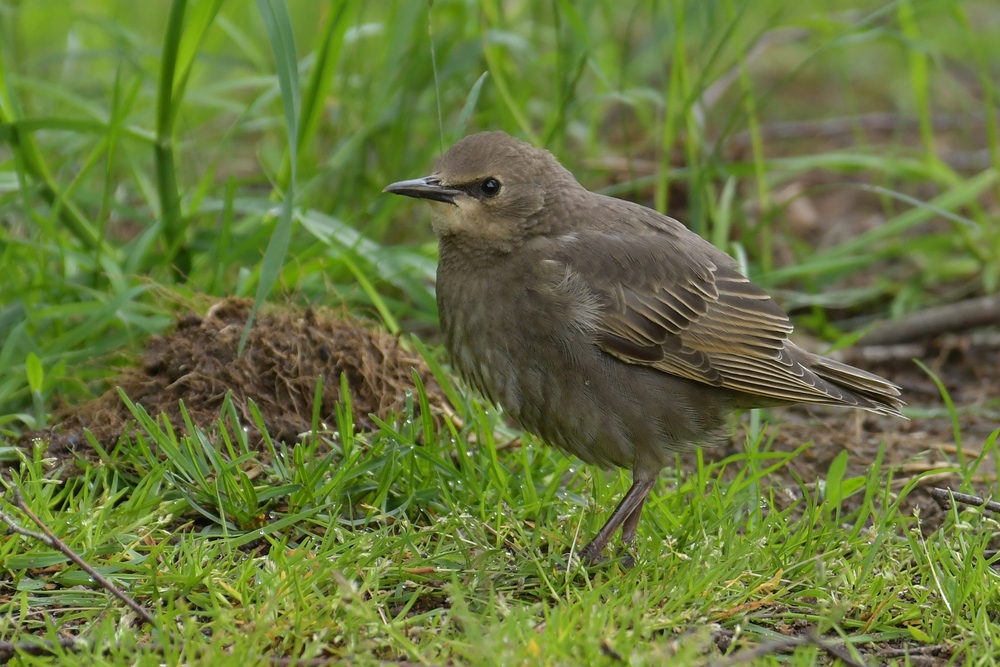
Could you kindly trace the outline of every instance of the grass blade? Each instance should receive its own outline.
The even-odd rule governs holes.
[[[452,138],[453,143],[465,136],[466,126],[474,111],[480,95],[483,86],[489,74],[489,71],[484,71],[477,80],[470,90],[466,99],[465,103],[458,116]]]
[[[287,6],[282,0],[257,0],[257,5],[265,25],[273,53],[282,100],[289,148],[291,171],[280,214],[263,259],[255,299],[239,344],[239,354],[243,351],[257,311],[270,292],[278,277],[290,242],[293,220],[292,216],[297,175],[300,104],[300,95],[295,42]]]

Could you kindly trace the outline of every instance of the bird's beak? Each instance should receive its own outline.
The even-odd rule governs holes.
[[[442,185],[439,178],[435,176],[430,176],[421,178],[401,181],[393,183],[384,188],[383,192],[418,198],[443,202],[451,204],[455,204],[454,198],[463,192]]]

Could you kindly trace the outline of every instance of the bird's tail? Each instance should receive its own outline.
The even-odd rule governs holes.
[[[834,360],[816,355],[809,354],[808,367],[816,376],[840,389],[845,395],[842,399],[830,402],[839,405],[850,405],[879,414],[896,416],[905,418],[900,411],[904,403],[900,398],[900,388],[882,377]]]

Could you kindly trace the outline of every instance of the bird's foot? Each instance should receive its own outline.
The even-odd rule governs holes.
[[[596,543],[596,541],[592,541],[580,550],[579,555],[580,561],[585,565],[596,565],[604,560],[603,553],[605,545],[601,543]]]
[[[561,571],[574,570],[582,567],[584,568],[600,564],[605,561],[601,551],[591,548],[594,544],[590,543],[580,550],[572,550],[564,554],[565,559],[565,564],[561,564],[556,565],[556,569]]]
[[[588,545],[583,550],[566,554],[567,561],[565,567],[557,566],[559,570],[568,570],[582,567],[586,568],[601,565],[605,565],[616,560],[623,569],[630,570],[637,564],[637,557],[630,545],[624,545],[618,549],[614,559],[605,558],[602,552],[596,552]]]
[[[630,570],[636,565],[637,561],[636,555],[633,552],[632,545],[626,544],[619,548],[617,555],[621,566],[625,569]]]

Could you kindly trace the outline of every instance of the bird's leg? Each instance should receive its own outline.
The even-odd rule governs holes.
[[[622,526],[622,540],[626,547],[631,545],[635,539],[638,526],[645,500],[649,492],[647,489],[647,493],[643,495],[638,504],[632,512],[625,520]],[[652,484],[650,484],[648,489],[652,489]]]
[[[635,539],[638,524],[640,519],[645,498],[645,495],[637,506],[625,520],[622,526],[622,540],[623,544],[618,553],[621,565],[627,569],[631,569],[635,564],[635,557],[630,548]]]
[[[646,497],[656,482],[652,480],[634,480],[631,487],[607,521],[597,534],[580,552],[581,559],[586,562],[593,563],[597,561],[608,543],[618,529],[624,524],[630,535],[630,540],[634,538],[642,506]]]

